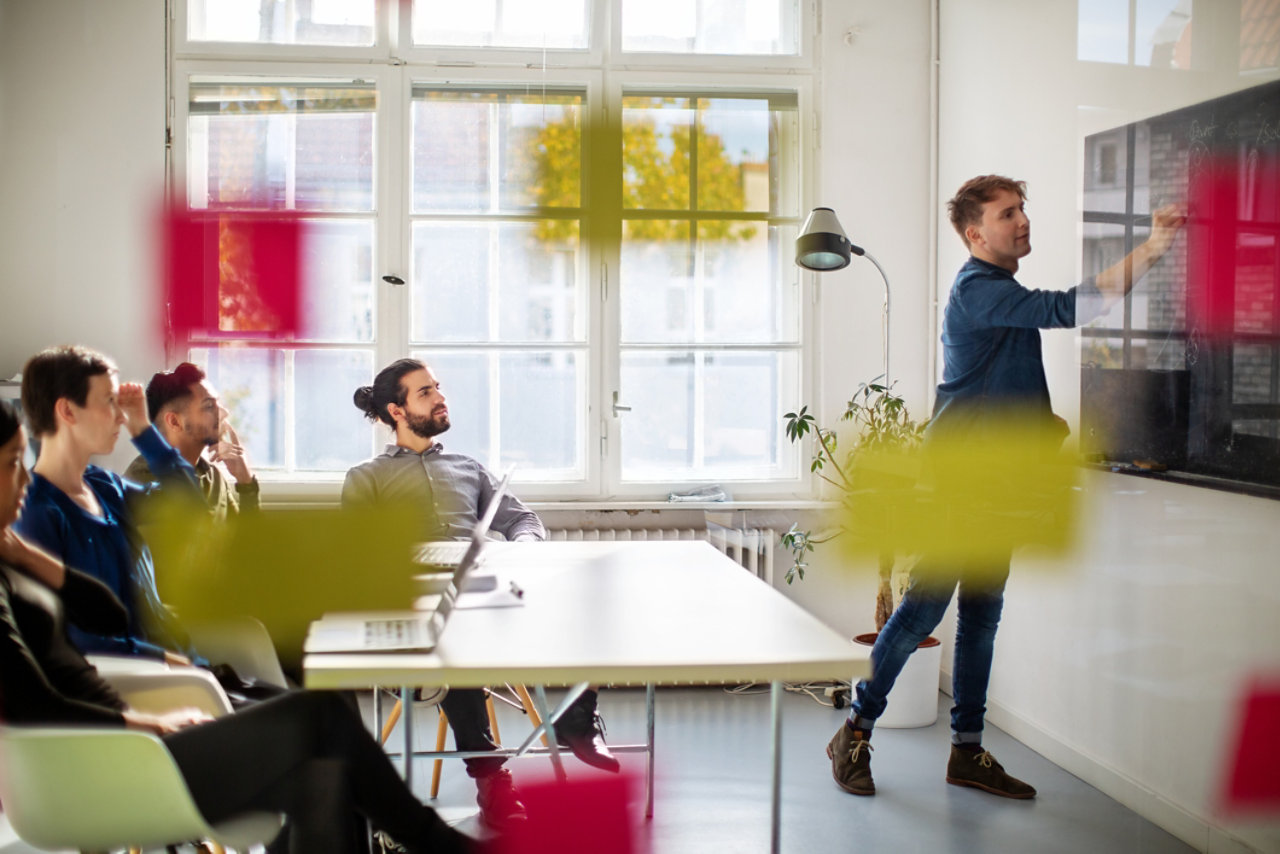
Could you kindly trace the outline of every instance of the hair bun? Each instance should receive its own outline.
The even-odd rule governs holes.
[[[359,409],[367,416],[371,418],[376,418],[377,414],[375,410],[373,398],[373,390],[372,386],[362,386],[357,388],[353,396],[354,405]]]

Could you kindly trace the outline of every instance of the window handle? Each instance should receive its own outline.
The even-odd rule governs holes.
[[[615,391],[612,394],[612,408],[614,417],[616,417],[622,412],[630,412],[632,408],[619,402],[621,392]]]

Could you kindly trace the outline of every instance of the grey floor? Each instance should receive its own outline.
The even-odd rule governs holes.
[[[1190,852],[1195,850],[998,730],[989,727],[984,743],[1009,771],[1035,785],[1040,793],[1034,801],[1010,801],[944,783],[949,746],[946,716],[950,698],[939,694],[940,722],[928,728],[876,731],[873,765],[879,794],[868,799],[845,794],[833,784],[824,746],[846,715],[800,694],[786,694],[783,707],[782,850],[788,852],[956,852],[1010,852],[1114,854]],[[643,822],[643,791],[638,789],[632,807],[640,853],[767,852],[769,840],[769,694],[735,695],[716,688],[659,689],[657,697],[655,816]],[[610,744],[644,741],[644,690],[605,689],[600,696]],[[439,798],[429,802],[466,832],[477,833],[473,785],[457,761],[446,761]],[[415,710],[416,745],[434,747],[436,710],[420,703]],[[517,782],[547,779],[550,763],[544,758],[525,758],[509,763]],[[506,742],[518,742],[529,730],[520,713],[500,707],[499,724]],[[415,760],[414,791],[427,800],[431,762]],[[566,768],[572,780],[588,779],[600,773],[569,758]],[[624,769],[642,775],[642,755],[623,756]],[[401,744],[398,728],[389,744]]]

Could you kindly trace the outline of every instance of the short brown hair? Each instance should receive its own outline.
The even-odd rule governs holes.
[[[983,175],[971,179],[963,184],[952,199],[947,204],[950,221],[967,248],[971,245],[965,234],[967,226],[981,223],[983,205],[993,199],[998,192],[1004,190],[1017,193],[1022,200],[1027,198],[1026,183],[997,175]]]
[[[116,373],[118,369],[109,357],[88,348],[76,345],[64,345],[43,350],[30,358],[23,369],[21,395],[23,408],[33,433],[36,437],[55,434],[57,427],[55,408],[58,399],[66,398],[80,407],[86,406],[91,377],[100,375]]]

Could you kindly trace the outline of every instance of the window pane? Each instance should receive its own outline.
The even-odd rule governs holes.
[[[351,403],[355,388],[369,383],[373,375],[373,351],[297,350],[294,355],[296,426],[296,469],[301,470],[342,471],[369,457],[371,452],[370,425]]]
[[[573,220],[543,220],[535,222],[419,222],[413,226],[412,337],[414,341],[452,342],[515,341],[579,341],[584,338],[583,295],[578,274],[578,223]]]
[[[795,204],[789,199],[792,170],[781,165],[786,161],[779,158],[779,137],[788,133],[794,137],[797,112],[793,104],[770,103],[767,98],[732,98],[698,99],[699,121],[697,185],[697,209],[711,211],[755,211],[786,215],[796,213]]]
[[[677,220],[633,220],[625,223],[621,257],[622,341],[632,343],[692,342],[701,343],[756,343],[798,340],[798,275],[791,258],[795,227],[770,227],[762,222],[704,220],[696,224],[696,240],[689,241],[690,223]]]
[[[797,214],[798,169],[793,146],[786,144],[797,137],[798,127],[795,94],[700,98],[661,95],[632,95],[623,98],[624,206],[630,209],[684,210],[690,207],[711,212],[756,212],[790,216]]]
[[[1081,366],[1108,369],[1119,369],[1124,368],[1123,340],[1087,337],[1083,341],[1081,352]]]
[[[283,351],[278,350],[226,347],[208,349],[192,348],[189,359],[205,370],[212,385],[219,391],[222,404],[230,413],[229,417],[247,451],[251,467],[283,468],[285,464],[285,360]]]
[[[504,211],[534,207],[578,207],[580,203],[582,94],[573,92],[526,93],[485,90],[431,90],[415,88],[412,110],[413,158],[413,211]]]
[[[1181,0],[1137,0],[1136,11],[1135,65],[1169,69],[1191,69],[1191,4]]]
[[[1126,200],[1128,137],[1126,128],[1118,128],[1103,134],[1094,134],[1086,138],[1085,158],[1084,209],[1092,212],[1125,213],[1127,208]]]
[[[625,51],[707,54],[798,55],[799,7],[796,0],[628,0],[622,0],[622,46]]]
[[[691,195],[690,184],[690,146],[695,120],[694,102],[688,98],[648,96],[623,97],[623,180],[624,206],[633,209],[683,210],[689,208]]]
[[[290,0],[188,0],[188,38],[192,41],[244,42],[262,44],[292,44],[366,46],[374,44],[375,0],[311,0],[302,4]]]
[[[304,295],[302,300],[304,327],[309,339],[354,342],[372,342],[374,334],[373,222],[353,220],[309,220],[306,224],[303,252]]]
[[[624,353],[622,359],[622,400],[633,409],[622,416],[622,465],[624,479],[641,481],[734,480],[784,477],[794,472],[794,449],[782,445],[782,401],[794,401],[798,386],[798,360],[794,352],[704,353],[673,351]]]
[[[338,86],[225,85],[213,83],[191,84],[188,136],[188,198],[192,208],[294,209],[320,211],[372,211],[374,206],[373,179],[374,113],[377,95],[372,88],[345,84]]]
[[[550,49],[585,49],[588,45],[588,0],[465,0],[413,0],[413,40],[416,45],[437,45]]]
[[[1272,373],[1277,361],[1277,347],[1264,344],[1244,344],[1236,343],[1232,350],[1232,402],[1243,404],[1267,404],[1280,402],[1275,395]]]
[[[1077,58],[1081,61],[1091,61],[1124,64],[1128,64],[1129,30],[1129,0],[1078,0],[1078,21]]]
[[[578,480],[585,476],[583,431],[586,408],[586,351],[528,352],[465,352],[433,350],[412,354],[431,365],[447,398],[452,428],[440,438],[449,450],[472,455],[497,473],[514,463],[518,465],[516,479],[527,481],[555,481]]]
[[[1280,266],[1275,236],[1241,231],[1236,236],[1236,247],[1233,327],[1236,333],[1273,334],[1280,326],[1277,321],[1280,310],[1280,283],[1277,279],[1277,270]]]

